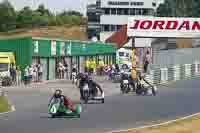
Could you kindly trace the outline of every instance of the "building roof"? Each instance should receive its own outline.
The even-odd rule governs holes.
[[[113,43],[115,47],[119,49],[120,48],[121,48],[128,42],[127,29],[127,25],[123,25],[120,30],[114,33],[107,39],[106,40],[105,42],[108,43]]]

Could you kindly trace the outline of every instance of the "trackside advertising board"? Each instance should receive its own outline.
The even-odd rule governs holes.
[[[139,16],[135,17],[132,17],[128,18],[127,30],[127,34],[128,36],[139,37],[168,37],[187,38],[200,38],[200,18],[180,18],[160,17],[150,17]]]

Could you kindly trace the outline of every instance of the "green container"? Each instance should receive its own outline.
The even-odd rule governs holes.
[[[51,55],[51,41],[49,40],[37,40],[33,39],[32,42],[33,46],[33,50],[32,50],[33,52],[33,56],[44,57],[50,57]],[[37,43],[39,44],[36,44]]]
[[[116,50],[112,45],[104,43],[96,42],[83,42],[79,41],[63,40],[57,39],[39,38],[33,38],[33,46],[34,56],[45,57],[50,57],[69,56],[93,56],[101,54],[113,54],[117,51]],[[56,43],[56,46],[54,47],[50,46],[52,45],[52,41],[53,39]],[[36,41],[38,41],[38,45],[40,46],[35,46],[34,46]],[[38,49],[35,53],[35,49],[38,47]],[[61,44],[64,43],[64,45],[62,48]],[[53,53],[52,55],[52,51],[54,51]]]
[[[16,64],[18,67],[19,65],[21,69],[25,69],[23,68],[27,65],[31,65],[32,63],[32,40],[33,39],[25,37],[27,38],[19,38],[3,40],[0,40],[0,52],[13,52],[15,55],[16,60]]]

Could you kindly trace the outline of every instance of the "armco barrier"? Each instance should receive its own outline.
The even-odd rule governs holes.
[[[146,80],[155,85],[166,83],[172,81],[182,80],[187,79],[198,77],[200,77],[200,62],[196,62],[193,64],[187,64],[181,65],[171,66],[167,68],[155,68],[150,70],[149,74],[145,76]]]

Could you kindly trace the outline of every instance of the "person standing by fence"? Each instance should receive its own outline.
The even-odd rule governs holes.
[[[149,63],[150,63],[151,56],[149,50],[147,50],[144,61],[144,73],[147,73]]]
[[[39,62],[38,67],[38,81],[40,82],[42,79],[43,72],[43,68],[41,64]]]
[[[27,85],[29,81],[29,66],[26,66],[25,70],[24,71],[24,84]]]
[[[12,79],[12,83],[15,84],[16,84],[16,68],[13,64],[12,67],[10,69],[10,74]]]
[[[20,86],[21,84],[21,79],[22,81],[21,74],[22,74],[19,66],[18,66],[16,70],[17,74],[17,80],[16,78],[17,82],[17,86]]]

